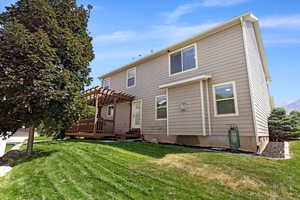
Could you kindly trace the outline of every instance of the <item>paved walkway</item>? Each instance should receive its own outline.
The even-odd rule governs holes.
[[[9,138],[8,137],[7,144],[20,144],[24,142],[25,142],[25,140],[29,137],[25,136],[27,137],[23,136],[13,136]]]
[[[5,176],[8,172],[12,170],[12,167],[8,166],[0,166],[0,177],[1,177]]]
[[[12,170],[12,167],[8,166],[0,166],[0,177],[2,177],[6,175],[6,174]],[[22,143],[20,143],[16,144],[12,149],[13,150],[19,150],[23,143],[24,142],[26,141],[24,139]],[[21,141],[20,140],[18,137],[17,141]],[[14,138],[13,141],[16,141]],[[27,139],[26,137],[25,139]]]
[[[0,136],[0,157],[4,155],[6,147],[7,140],[3,140],[2,136],[1,138]]]

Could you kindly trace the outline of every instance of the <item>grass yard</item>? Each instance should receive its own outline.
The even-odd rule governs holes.
[[[52,137],[42,136],[38,136],[34,138],[34,141],[39,141],[52,140]]]
[[[126,142],[104,143],[78,141],[53,141],[35,144],[34,147],[37,152],[33,157],[16,161],[14,169],[6,176],[0,179],[0,200],[13,199],[59,200],[66,199],[72,200],[77,199],[136,199],[140,200],[151,199],[198,199],[219,199],[300,199],[300,140],[292,144],[293,159],[287,160],[276,160],[249,155],[205,152],[199,149],[167,145]]]
[[[13,144],[6,144],[5,152],[7,152],[11,150],[14,146]]]

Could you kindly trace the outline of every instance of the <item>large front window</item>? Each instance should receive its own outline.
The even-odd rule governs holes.
[[[191,69],[196,68],[196,60],[195,49],[195,45],[188,47],[174,53],[170,54],[170,73],[171,75],[174,74],[181,72],[183,72]]]
[[[214,85],[214,90],[215,108],[216,114],[217,116],[228,115],[237,115],[237,109],[235,89],[235,83],[233,82],[229,82],[231,83],[226,83],[222,84]]]
[[[155,98],[156,108],[156,119],[159,120],[166,119],[167,117],[167,99],[166,95],[160,95],[162,96],[158,96]]]

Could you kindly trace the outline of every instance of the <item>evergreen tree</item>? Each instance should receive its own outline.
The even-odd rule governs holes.
[[[30,129],[27,152],[31,153],[32,149],[34,129],[41,123],[50,129],[63,132],[67,129],[69,124],[79,119],[81,112],[84,107],[80,92],[83,90],[84,86],[89,84],[91,80],[89,76],[90,71],[89,64],[94,57],[92,46],[92,39],[89,35],[87,27],[91,5],[87,9],[82,6],[77,6],[76,0],[20,0],[0,14],[0,110],[1,114],[0,121],[0,134],[6,136],[14,133],[16,129],[24,125]]]
[[[287,115],[285,109],[283,108],[277,108],[272,111],[272,112],[269,118],[269,128],[270,140],[273,141],[284,141],[295,138],[300,136],[299,127],[299,121],[297,121],[296,117],[295,117],[291,115]]]

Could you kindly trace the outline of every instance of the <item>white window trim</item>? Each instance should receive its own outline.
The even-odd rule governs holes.
[[[204,136],[208,135],[206,133],[206,127],[205,112],[204,97],[203,82],[203,80],[200,80],[200,90],[201,106],[201,112],[202,116],[201,114],[202,122],[202,132],[203,136]]]
[[[131,68],[126,71],[126,88],[132,88],[136,86],[137,77],[136,72],[136,67],[132,68]],[[135,81],[134,79],[134,85],[130,86],[128,86],[128,72],[133,70],[134,72],[134,77]]]
[[[155,96],[155,120],[160,120],[158,121],[163,120],[167,120],[168,116],[168,96],[166,95],[157,95],[159,96]],[[157,100],[160,96],[161,97],[164,96],[166,97],[167,104],[166,108],[167,116],[166,118],[162,118],[158,119],[157,116]]]
[[[141,105],[140,110],[140,116],[141,114],[140,119],[140,128],[142,132],[142,123],[143,117],[142,119],[143,113],[143,101],[142,99],[138,99],[133,101],[132,102],[131,120],[131,126],[132,128],[134,124],[133,115],[133,104],[137,102],[140,102],[140,107]]]
[[[104,89],[104,83],[105,81],[109,81],[109,85],[108,89],[112,88],[111,87],[111,78],[109,77],[110,78],[106,78],[102,80],[102,86]]]
[[[174,51],[169,53],[168,55],[169,59],[169,76],[173,76],[184,73],[195,70],[199,69],[198,68],[198,58],[197,43],[193,43],[195,44],[190,45]],[[175,53],[191,47],[193,46],[195,50],[195,65],[197,65],[193,68],[183,71],[172,74],[171,73],[171,55]],[[183,57],[181,54],[181,59],[183,59]],[[184,63],[181,60],[182,64]]]
[[[113,117],[115,110],[114,106],[113,105],[109,105],[107,108],[107,116],[109,117]],[[113,107],[113,111],[110,115],[109,113],[109,107]]]
[[[217,117],[224,117],[237,116],[239,115],[238,106],[237,96],[236,89],[236,85],[235,81],[229,81],[231,82],[226,82],[218,84],[214,84],[212,87],[213,92],[214,108],[214,116]],[[217,111],[217,104],[215,90],[216,87],[224,85],[229,85],[227,84],[232,84],[233,88],[234,102],[235,109],[235,113],[225,114],[218,114]],[[230,99],[232,99],[231,97]],[[225,98],[224,100],[226,100]]]
[[[170,134],[169,131],[169,88],[166,88],[167,103],[167,136],[171,135]]]

